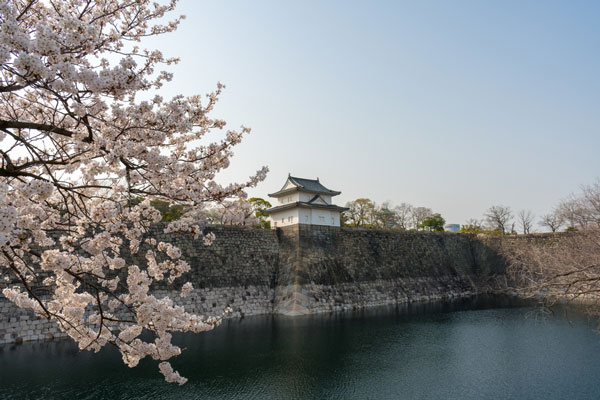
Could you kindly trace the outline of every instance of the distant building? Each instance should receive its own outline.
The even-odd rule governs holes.
[[[332,197],[340,194],[341,192],[328,189],[320,183],[318,177],[316,180],[293,177],[289,174],[286,182],[280,190],[268,195],[277,199],[276,206],[264,211],[269,217],[272,228],[280,227],[297,224],[301,224],[331,226],[340,226],[340,213],[348,209],[332,204]]]
[[[445,230],[450,232],[455,233],[459,231],[460,229],[461,228],[459,224],[446,224],[445,226]]]

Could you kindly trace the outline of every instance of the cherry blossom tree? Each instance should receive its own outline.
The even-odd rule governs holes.
[[[214,328],[221,316],[205,317],[188,313],[170,298],[156,298],[150,288],[158,280],[171,283],[191,269],[176,246],[148,237],[149,227],[161,221],[161,213],[150,205],[155,199],[185,206],[184,217],[163,225],[167,233],[185,232],[209,244],[214,236],[204,233],[203,204],[244,196],[244,190],[264,179],[267,169],[262,168],[245,182],[223,186],[214,181],[216,174],[229,165],[232,149],[250,129],[225,130],[225,121],[209,117],[224,86],[219,83],[212,94],[164,99],[156,93],[173,75],[157,69],[175,62],[158,51],[140,48],[142,38],[174,31],[183,17],[161,24],[166,14],[174,9],[176,1],[160,5],[147,0],[0,0],[0,275],[4,280],[3,296],[18,305],[56,322],[83,349],[99,350],[108,343],[118,347],[126,364],[133,367],[146,355],[160,361],[159,368],[168,382],[186,382],[166,361],[182,351],[170,341],[172,331],[199,332]],[[209,143],[203,137],[212,130],[223,131],[222,140]],[[181,283],[183,297],[193,289],[191,283]],[[127,263],[125,253],[135,256],[143,262]]]
[[[253,208],[251,202],[241,199],[233,201],[225,200],[220,205],[208,210],[206,214],[209,221],[216,224],[252,226],[258,224],[259,220],[256,216],[256,212]]]

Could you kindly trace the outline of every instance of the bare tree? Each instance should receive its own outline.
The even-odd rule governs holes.
[[[489,224],[492,230],[496,230],[502,234],[507,233],[507,228],[511,221],[513,217],[510,207],[506,206],[499,205],[490,207],[484,215],[488,224]]]
[[[534,214],[529,210],[522,210],[518,213],[517,217],[518,223],[523,233],[523,234],[527,234],[531,233],[531,228],[533,227],[534,219]]]
[[[417,229],[419,229],[422,224],[424,220],[433,215],[433,213],[431,209],[426,207],[417,207],[413,209],[412,214],[412,220],[413,226]]]
[[[588,226],[588,220],[586,211],[583,203],[580,198],[575,197],[577,196],[572,195],[571,197],[560,202],[557,209],[563,219],[567,223],[568,227],[575,228],[582,230],[586,230]]]
[[[583,207],[586,212],[588,222],[594,226],[594,228],[600,228],[600,179],[597,179],[593,184],[584,186],[582,188],[582,199]]]
[[[413,206],[407,203],[402,203],[398,206],[394,207],[394,212],[396,216],[397,225],[400,229],[405,230],[410,229],[412,216]]]
[[[561,202],[553,212],[542,217],[541,224],[548,227],[554,232],[566,222],[570,228],[577,228],[578,232],[546,237],[534,242],[520,241],[509,243],[500,250],[509,264],[507,272],[512,289],[526,296],[542,300],[544,306],[550,306],[558,302],[583,302],[587,305],[586,310],[596,317],[600,317],[600,228],[600,180],[591,185],[582,186],[580,194],[571,196]]]
[[[540,225],[549,228],[553,232],[557,232],[564,223],[564,220],[561,214],[555,211],[546,214],[541,217]]]
[[[551,306],[560,301],[572,302],[577,301],[585,302],[588,306],[587,310],[596,316],[600,316],[600,269],[600,231],[596,230],[585,231],[548,239],[546,243],[539,243],[533,245],[524,241],[504,248],[503,254],[510,264],[506,274],[510,280],[511,290],[515,290],[521,294],[533,298],[541,299],[545,306]]]
[[[600,179],[596,179],[594,183],[580,187],[580,193],[572,194],[568,197],[562,200],[551,213],[544,215],[539,224],[549,228],[554,232],[558,230],[562,225],[567,225],[567,230],[577,230],[584,231],[592,229],[600,229]]]

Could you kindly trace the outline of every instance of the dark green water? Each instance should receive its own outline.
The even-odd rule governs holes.
[[[190,381],[182,387],[164,383],[153,361],[148,361],[133,369],[125,368],[115,350],[107,349],[97,354],[79,351],[68,341],[0,347],[0,399],[372,399],[600,399],[600,336],[581,314],[571,311],[566,315],[560,313],[544,321],[526,316],[533,308],[497,308],[508,305],[497,300],[479,299],[451,304],[379,309],[353,315],[343,314],[289,318],[258,317],[228,322],[211,333],[178,337],[178,342],[188,348],[173,364]]]

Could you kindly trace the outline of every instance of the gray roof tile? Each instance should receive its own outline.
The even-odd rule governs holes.
[[[331,195],[334,196],[339,194],[342,192],[331,190],[327,188],[321,184],[318,178],[316,180],[294,177],[288,175],[288,181],[290,181],[297,186],[297,188],[291,189],[284,189],[285,185],[277,192],[268,195],[271,196],[275,196],[282,193],[286,193],[291,191],[302,190],[314,193]]]

